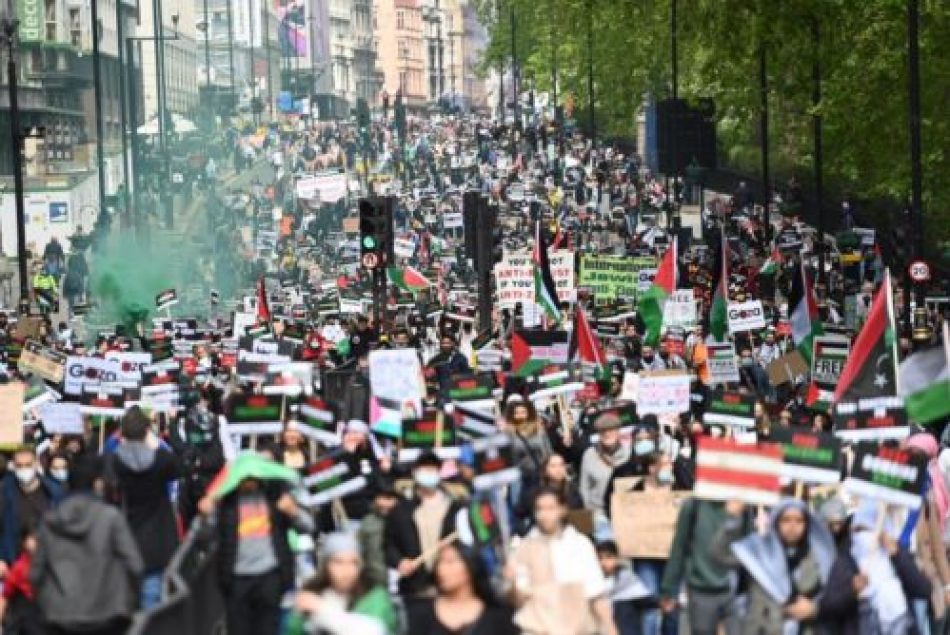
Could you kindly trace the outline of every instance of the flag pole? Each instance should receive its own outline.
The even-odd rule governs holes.
[[[886,328],[890,328],[893,335],[891,345],[891,353],[895,379],[895,394],[900,395],[900,373],[898,367],[899,356],[898,358],[897,334],[893,302],[893,298],[890,269],[886,267],[885,272],[883,291],[886,293],[888,320],[888,324]]]

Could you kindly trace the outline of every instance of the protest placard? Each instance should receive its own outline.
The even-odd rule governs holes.
[[[371,403],[371,426],[380,433],[397,438],[401,436],[401,421],[406,418],[417,418],[422,412],[422,400],[426,392],[425,382],[417,352],[413,349],[373,350],[369,356],[369,369],[370,383],[374,400]]]
[[[655,270],[657,262],[655,257],[651,256],[643,257],[629,257],[594,254],[583,254],[581,261],[581,266],[578,284],[589,289],[598,299],[636,298],[641,289],[640,270]]]
[[[611,500],[611,521],[621,558],[656,558],[666,560],[669,556],[680,507],[688,497],[689,492],[675,492],[664,489],[637,491],[615,488]]]
[[[454,425],[460,436],[469,439],[488,437],[499,433],[499,429],[495,424],[495,413],[496,407],[493,403],[492,408],[487,411],[471,407],[471,404],[459,403],[447,406],[447,410],[450,406]]]
[[[714,424],[718,425],[735,426],[745,428],[751,428],[755,426],[754,407],[755,399],[753,395],[747,395],[736,392],[720,390],[711,396],[710,401],[703,416],[703,422],[708,425]]]
[[[331,406],[326,402],[318,397],[312,396],[299,406],[298,415],[300,423],[299,430],[303,435],[330,446],[339,445],[340,439],[335,430],[335,415]]]
[[[225,414],[229,424],[229,430],[233,435],[279,434],[283,428],[283,412],[285,404],[281,396],[277,395],[249,394],[233,394],[230,399]]]
[[[773,505],[779,502],[783,467],[782,447],[774,444],[745,445],[732,440],[709,437],[701,437],[698,442],[696,480],[693,493],[695,498],[724,501],[736,500],[755,505]]]
[[[442,215],[443,227],[445,229],[451,229],[462,228],[464,223],[463,214],[460,212],[451,212]]]
[[[53,402],[40,405],[39,412],[44,431],[47,435],[64,434],[74,434],[81,435],[85,433],[84,429],[80,404],[73,402]]]
[[[83,414],[116,417],[124,415],[126,401],[139,401],[138,389],[133,391],[116,384],[85,385],[79,397],[80,410]]]
[[[27,340],[24,344],[17,363],[18,369],[23,373],[31,373],[55,384],[62,382],[65,374],[65,368],[67,360],[67,356],[42,345],[33,340]]]
[[[834,405],[832,418],[836,435],[847,440],[899,439],[906,437],[909,433],[908,421],[902,397],[896,396],[882,396],[862,399],[858,401],[840,402]]]
[[[767,366],[766,370],[770,383],[774,386],[779,386],[786,383],[794,383],[809,372],[809,365],[799,351],[795,350],[785,354],[772,362]]]
[[[858,496],[872,498],[882,502],[918,510],[922,501],[921,494],[927,474],[927,457],[918,453],[910,453],[901,449],[885,446],[877,442],[864,441],[855,446],[855,456],[850,475],[845,480],[843,484],[846,491]]]
[[[152,355],[149,353],[111,351],[106,353],[105,359],[119,364],[117,380],[121,382],[137,382],[141,380],[143,369],[152,364]]]
[[[639,387],[637,393],[637,410],[640,415],[649,414],[678,413],[690,410],[690,379],[688,374],[682,371],[673,370],[669,371],[646,372],[640,373]]]
[[[0,449],[12,449],[20,446],[24,443],[22,409],[24,401],[25,388],[23,383],[15,382],[0,385]]]
[[[576,393],[583,389],[584,385],[575,371],[563,365],[552,364],[540,369],[538,373],[529,377],[527,382],[530,399],[534,401],[565,394]]]
[[[673,294],[666,299],[663,310],[663,323],[664,327],[679,326],[685,328],[693,328],[697,323],[698,316],[697,305],[694,293],[692,289],[677,289]]]
[[[806,400],[808,406],[814,409],[826,411],[833,399],[834,390],[839,380],[850,351],[850,344],[848,339],[835,336],[814,336],[813,345],[811,376],[811,383]]]
[[[318,200],[323,204],[334,204],[347,196],[347,179],[345,173],[328,172],[319,174],[304,176],[298,179],[295,185],[295,191],[298,198],[305,200]]]
[[[364,475],[353,473],[343,453],[338,450],[325,456],[318,462],[309,468],[303,482],[309,492],[303,498],[304,504],[310,507],[316,507],[361,490],[367,486],[367,480]]]
[[[752,330],[762,329],[766,326],[764,309],[761,300],[751,300],[746,302],[736,303],[729,303],[727,310],[728,325],[730,333],[735,333]]]
[[[551,364],[566,363],[568,358],[568,335],[566,331],[520,330],[513,334],[511,344],[511,371],[522,376],[533,374]]]
[[[156,310],[163,311],[178,303],[178,297],[175,289],[167,289],[162,291],[155,296],[155,302]]]
[[[66,363],[66,367],[64,389],[67,394],[76,396],[80,395],[84,387],[97,385],[101,383],[113,383],[119,380],[120,366],[116,361],[92,357],[68,356]]]
[[[806,483],[825,484],[837,484],[841,478],[841,441],[832,434],[818,433],[806,429],[781,426],[773,426],[770,431],[769,441],[782,447],[784,464],[783,477]]]
[[[495,285],[497,296],[497,305],[503,308],[514,308],[517,303],[534,304],[535,298],[534,264],[530,253],[512,252],[505,252],[503,259],[494,268]],[[575,302],[577,298],[574,276],[574,252],[567,250],[556,250],[549,253],[550,270],[557,290],[559,302]]]
[[[403,258],[412,258],[415,252],[415,242],[410,239],[399,238],[395,238],[393,242],[393,252],[396,257]]]
[[[404,419],[402,423],[402,446],[399,451],[398,460],[403,463],[409,463],[415,461],[423,451],[430,450],[434,452],[443,460],[458,459],[460,455],[460,448],[456,446],[457,441],[453,418],[445,416],[439,411],[435,409],[426,409],[420,419]]]
[[[739,374],[737,358],[735,350],[734,343],[730,342],[724,343],[711,343],[707,344],[708,361],[707,365],[710,375],[710,384],[713,385],[739,381]]]
[[[475,469],[476,475],[473,480],[474,488],[478,491],[487,491],[519,480],[521,476],[519,468],[514,465],[510,438],[505,433],[472,440],[472,447],[475,454]]]

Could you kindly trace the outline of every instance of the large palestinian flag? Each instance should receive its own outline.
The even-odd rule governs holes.
[[[925,425],[938,423],[950,416],[950,339],[950,333],[947,322],[943,322],[943,344],[918,352],[906,359],[899,367],[900,393],[903,397],[908,417],[912,422]]]
[[[403,266],[401,267],[388,267],[386,270],[387,278],[392,284],[405,292],[414,293],[427,288],[432,284],[422,273],[410,266]]]
[[[533,256],[535,291],[535,301],[542,309],[547,317],[555,323],[560,323],[561,319],[556,286],[551,273],[547,247],[540,221],[536,221],[535,242]]]
[[[568,362],[568,336],[567,331],[522,330],[514,332],[511,342],[511,371],[517,375],[524,377],[536,374],[548,365]]]
[[[897,395],[897,344],[895,334],[890,275],[886,272],[884,282],[874,297],[866,322],[854,343],[850,356],[843,370],[834,395],[834,403],[853,402],[865,398]]]
[[[712,302],[709,311],[709,332],[718,343],[724,341],[728,331],[728,315],[727,311],[729,298],[728,292],[729,284],[729,249],[725,231],[721,235],[721,248],[716,263]]]
[[[676,289],[678,278],[678,260],[677,237],[674,236],[672,243],[666,252],[658,269],[652,285],[648,291],[641,296],[638,306],[638,310],[646,326],[644,343],[653,346],[658,345],[663,321],[663,310],[667,299]]]
[[[791,293],[789,298],[790,320],[793,341],[803,358],[810,364],[813,350],[813,337],[823,334],[823,328],[820,320],[812,283],[802,263],[800,267],[800,273],[793,281]]]
[[[592,368],[596,377],[601,377],[607,372],[607,362],[605,353],[596,334],[590,327],[584,308],[578,303],[575,312],[574,327],[572,331],[571,358],[576,358],[587,367]]]

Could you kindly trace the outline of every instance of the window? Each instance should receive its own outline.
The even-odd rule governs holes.
[[[399,86],[400,90],[404,93],[406,92],[407,84],[407,77],[408,75],[406,71],[400,71],[399,76]]]
[[[398,59],[409,59],[409,48],[406,41],[404,39],[400,39],[397,46],[398,48]]]
[[[397,19],[397,29],[405,29],[405,15],[404,11],[397,11],[396,17]]]

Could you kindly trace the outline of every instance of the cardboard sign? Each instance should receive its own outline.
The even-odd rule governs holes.
[[[897,439],[906,437],[909,433],[908,421],[902,398],[897,396],[883,396],[864,399],[854,402],[841,402],[835,404],[832,417],[836,436],[849,440]]]
[[[809,372],[809,367],[807,362],[797,350],[785,354],[772,362],[767,366],[766,370],[770,383],[774,386],[779,386],[788,383],[794,383]]]
[[[637,392],[637,410],[640,415],[651,414],[676,414],[690,410],[690,378],[688,374],[682,371],[660,371],[651,373],[641,372]]]
[[[718,425],[733,426],[745,428],[753,428],[755,424],[754,409],[755,399],[754,395],[746,395],[736,392],[719,391],[712,395],[706,411],[703,416],[703,421],[708,425]]]
[[[25,389],[23,383],[15,382],[16,383],[0,384],[0,448],[11,449],[21,446],[24,441],[22,408],[23,408]]]
[[[514,464],[510,437],[504,434],[473,440],[472,447],[475,453],[475,467],[476,475],[472,481],[476,491],[488,491],[519,480],[521,476],[520,471]]]
[[[700,437],[696,459],[696,480],[693,493],[697,499],[725,501],[736,500],[755,505],[776,505],[780,500],[783,465],[782,447],[774,444],[744,445],[732,440]]]
[[[156,295],[155,302],[156,309],[160,311],[165,310],[178,303],[177,293],[175,289],[166,289]]]
[[[637,298],[641,289],[641,270],[655,271],[657,264],[656,258],[651,256],[643,257],[630,257],[584,254],[581,260],[581,266],[578,285],[589,288],[598,299]],[[646,280],[648,288],[653,278],[647,275]]]
[[[855,457],[850,476],[844,480],[844,488],[854,495],[873,498],[879,501],[918,510],[922,502],[921,495],[927,472],[927,458],[918,454],[912,454],[899,449],[886,447],[876,442],[860,442],[855,449]]]
[[[72,402],[44,403],[39,409],[39,414],[46,435],[67,434],[81,435],[85,432],[79,403]]]
[[[725,343],[713,343],[707,344],[708,361],[707,365],[710,375],[710,384],[713,385],[740,381],[738,363],[734,343],[730,342]]]
[[[807,483],[824,484],[837,484],[841,478],[841,441],[833,435],[813,432],[807,429],[775,426],[770,429],[769,441],[782,446],[784,463],[783,477]]]
[[[361,474],[356,474],[351,470],[342,453],[336,452],[326,456],[308,469],[308,474],[304,479],[304,485],[308,488],[308,493],[304,498],[304,504],[311,507],[319,506],[359,491],[366,487],[367,479]]]
[[[730,333],[735,333],[765,328],[765,313],[761,300],[752,300],[740,303],[730,303],[727,308],[727,312],[728,324]]]
[[[663,489],[640,491],[630,491],[615,488],[611,501],[611,523],[621,558],[651,558],[668,559],[681,505],[689,496],[689,492],[675,492]]]
[[[513,309],[517,303],[534,304],[535,298],[534,265],[530,253],[509,253],[494,267],[495,286],[497,295],[497,307]],[[559,302],[576,302],[577,296],[574,275],[574,252],[567,250],[550,251],[549,257],[550,269],[557,290]]]
[[[31,373],[45,380],[55,384],[61,383],[64,379],[67,356],[46,347],[33,340],[27,340],[20,354],[17,365],[18,369],[23,373]]]

